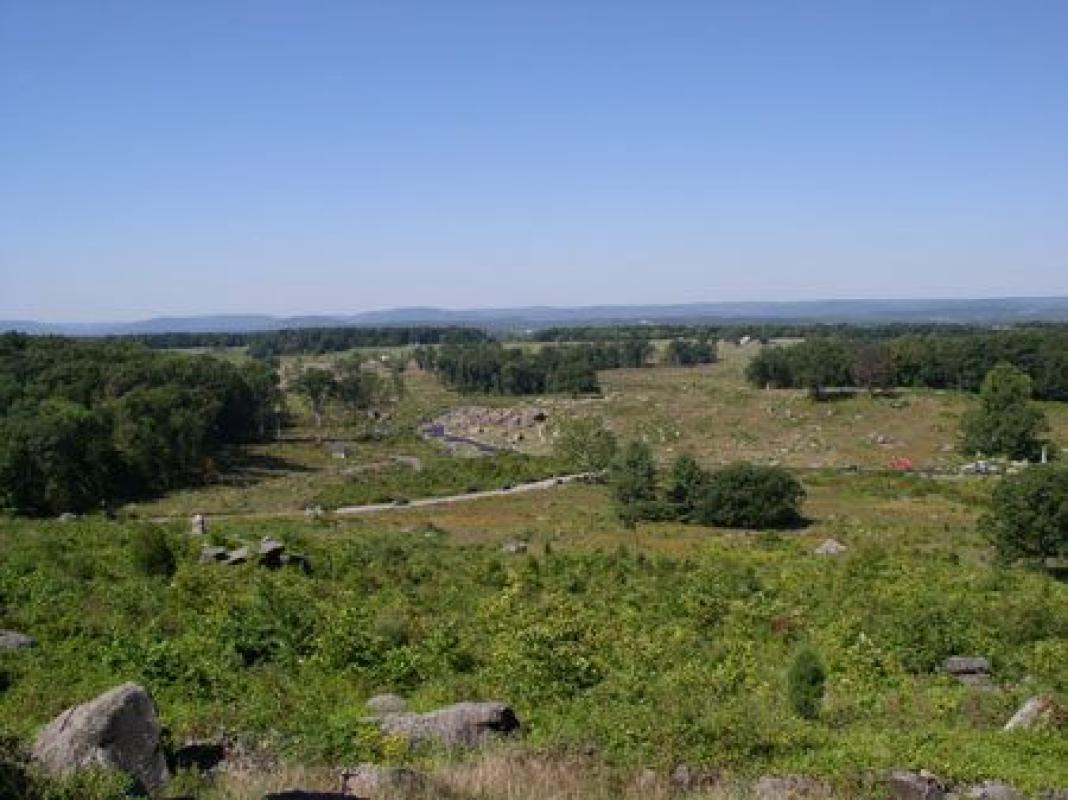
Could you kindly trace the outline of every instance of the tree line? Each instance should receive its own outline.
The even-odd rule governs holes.
[[[29,336],[10,333],[0,336],[0,506],[35,515],[87,509],[118,499],[157,494],[200,478],[212,470],[212,458],[224,445],[252,441],[264,436],[274,421],[278,399],[275,373],[265,365],[254,362],[238,366],[213,357],[156,352],[136,343]]]
[[[435,371],[446,384],[460,391],[510,395],[523,395],[548,393],[581,394],[600,392],[597,374],[598,370],[647,367],[655,351],[653,343],[647,339],[629,338],[616,341],[603,341],[570,345],[545,345],[532,350],[516,347],[507,347],[496,341],[472,345],[450,345],[414,348],[413,357],[421,368]],[[709,363],[715,360],[715,342],[706,339],[694,340],[676,339],[668,344],[665,362],[677,365]]]
[[[251,357],[263,359],[282,355],[321,354],[365,347],[398,347],[411,345],[476,343],[489,340],[488,334],[477,328],[447,326],[385,326],[381,327],[336,327],[287,329],[275,331],[240,333],[214,333],[182,332],[132,335],[113,338],[142,344],[154,349],[248,347]]]
[[[991,331],[946,332],[903,335],[884,341],[870,341],[844,337],[815,337],[793,346],[765,348],[749,364],[746,377],[753,384],[760,387],[808,389],[817,398],[828,387],[860,387],[871,390],[907,387],[977,391],[988,372],[1000,363],[1010,363],[1022,370],[1032,381],[1034,396],[1039,399],[1068,400],[1068,326],[1037,326],[1033,328]]]

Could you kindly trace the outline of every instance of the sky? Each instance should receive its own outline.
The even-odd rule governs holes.
[[[395,306],[483,307],[754,300],[1068,295],[1068,1],[769,1],[414,0],[173,0],[0,0],[0,319],[87,321],[214,313],[344,313]]]

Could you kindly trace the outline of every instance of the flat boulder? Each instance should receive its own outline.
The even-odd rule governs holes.
[[[106,768],[120,771],[132,777],[141,791],[154,792],[169,780],[170,775],[160,744],[160,727],[153,700],[145,689],[135,683],[125,683],[83,704],[66,709],[41,730],[32,749],[32,757],[52,774],[63,774],[87,768]]]
[[[33,647],[36,645],[36,640],[29,636],[20,632],[11,630],[0,630],[0,650],[15,650]]]
[[[383,732],[405,738],[412,744],[434,743],[449,747],[477,747],[490,737],[511,734],[521,726],[513,710],[504,704],[497,702],[464,702],[426,713],[396,713],[373,718]]]

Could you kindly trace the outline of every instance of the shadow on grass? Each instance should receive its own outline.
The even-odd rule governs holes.
[[[208,482],[215,484],[243,487],[251,486],[268,479],[289,475],[310,473],[317,470],[289,459],[269,454],[252,452],[242,448],[236,448],[222,453],[216,459],[216,475]]]

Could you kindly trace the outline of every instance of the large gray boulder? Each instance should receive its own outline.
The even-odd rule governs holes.
[[[144,688],[134,683],[126,683],[112,689],[86,703],[65,710],[41,730],[32,749],[33,758],[41,763],[49,773],[62,774],[86,768],[106,768],[121,771],[133,778],[140,789],[151,793],[167,782],[170,776],[160,744],[160,727],[153,700]]]
[[[36,641],[31,637],[18,631],[6,630],[0,630],[0,650],[14,650],[28,648],[36,645]]]
[[[373,719],[385,733],[405,738],[412,744],[434,743],[449,747],[476,747],[492,736],[510,734],[521,726],[513,710],[504,704],[497,702],[466,702],[455,704],[429,713],[393,713]]]
[[[952,656],[946,659],[943,666],[946,672],[955,676],[989,674],[991,670],[990,663],[985,657],[967,656]]]

